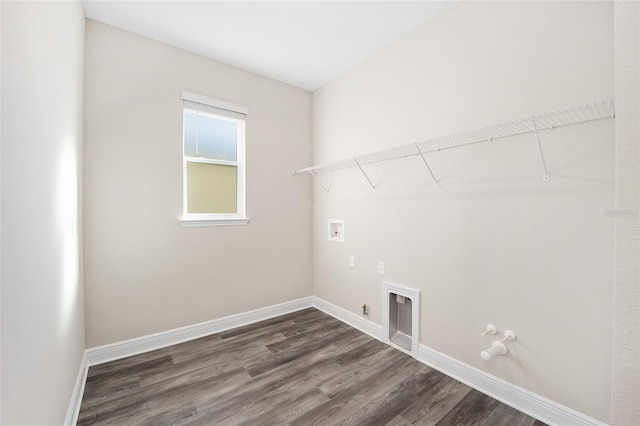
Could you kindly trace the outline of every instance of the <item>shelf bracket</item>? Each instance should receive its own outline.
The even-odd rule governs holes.
[[[375,185],[372,182],[360,164],[356,158],[353,158],[354,161],[357,166],[363,174],[366,179],[373,189],[376,189]]]
[[[309,172],[312,177],[321,187],[328,195],[329,191],[316,176],[316,174],[311,170],[309,170]]]
[[[427,161],[425,157],[418,144],[415,145],[419,155],[424,163],[430,175],[434,182],[434,187],[437,188],[439,187],[439,183],[437,179],[435,178],[434,174]]]
[[[543,171],[543,180],[548,182],[550,178],[547,169],[543,153],[537,128],[536,120],[532,118],[532,121],[533,131],[536,141]]]

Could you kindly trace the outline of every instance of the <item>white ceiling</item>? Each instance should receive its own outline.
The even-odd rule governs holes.
[[[85,14],[89,18],[145,36],[310,91],[316,90],[368,58],[406,34],[455,5],[456,1],[184,1],[178,0],[168,1],[83,0]]]

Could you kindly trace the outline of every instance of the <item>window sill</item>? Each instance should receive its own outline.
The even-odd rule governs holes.
[[[250,218],[225,219],[187,219],[183,218],[179,220],[182,227],[201,227],[224,226],[239,226],[248,225]]]

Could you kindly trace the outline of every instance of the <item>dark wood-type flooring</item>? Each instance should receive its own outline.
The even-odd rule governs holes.
[[[316,309],[310,308],[257,323],[143,354],[89,368],[78,425],[265,425],[278,424],[301,425],[410,425],[544,425],[538,421],[471,388],[362,333]]]

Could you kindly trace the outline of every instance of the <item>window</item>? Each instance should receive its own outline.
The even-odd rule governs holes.
[[[245,212],[245,120],[248,108],[188,92],[182,92],[183,104],[183,216],[181,222],[182,226],[199,226],[244,225],[248,223]]]

